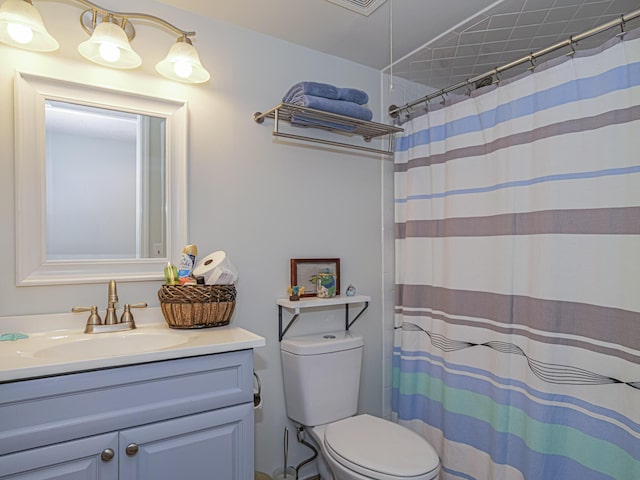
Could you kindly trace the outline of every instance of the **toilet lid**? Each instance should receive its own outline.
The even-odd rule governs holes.
[[[335,460],[347,468],[372,478],[381,480],[403,478],[409,478],[417,480],[425,480],[433,478],[433,474],[439,470],[439,459],[434,449],[426,440],[416,433],[398,424],[365,414],[352,417],[327,425],[324,437],[324,442],[328,452]]]

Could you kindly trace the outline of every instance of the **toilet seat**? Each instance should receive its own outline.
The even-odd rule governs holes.
[[[337,462],[346,468],[372,479],[381,480],[431,480],[436,478],[439,468],[439,459],[433,447],[423,438],[413,431],[392,422],[365,414],[348,418],[326,425],[323,442],[327,453]]]

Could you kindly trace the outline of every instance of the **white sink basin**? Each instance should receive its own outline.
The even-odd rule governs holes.
[[[47,344],[41,348],[35,348],[32,352],[27,351],[23,353],[38,358],[61,360],[81,358],[99,358],[155,351],[177,346],[189,342],[189,337],[172,334],[171,332],[143,333],[133,331],[127,332],[92,334],[85,334],[81,336],[72,335],[54,340],[55,345]]]
[[[11,381],[81,371],[218,353],[257,347],[265,345],[264,338],[240,328],[229,325],[220,327],[203,329],[172,329],[167,326],[159,307],[151,307],[136,313],[136,329],[127,331],[84,334],[84,317],[79,321],[77,314],[70,313],[21,317],[0,317],[0,333],[25,333],[28,337],[12,341],[0,341],[0,382]]]

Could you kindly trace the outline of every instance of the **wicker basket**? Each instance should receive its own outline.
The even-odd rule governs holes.
[[[158,296],[162,312],[169,327],[179,329],[188,329],[214,327],[228,325],[235,306],[236,290],[234,285],[172,285],[163,285],[158,292]]]

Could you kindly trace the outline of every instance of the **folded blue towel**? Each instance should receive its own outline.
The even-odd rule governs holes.
[[[346,125],[338,123],[322,120],[312,118],[301,115],[294,114],[292,117],[291,124],[295,126],[304,127],[310,126],[315,127],[326,127],[335,130],[339,130],[347,132],[353,132],[356,127],[352,125]]]
[[[283,102],[289,103],[294,96],[299,95],[310,95],[327,98],[338,99],[338,87],[324,83],[306,81],[294,84],[289,90],[283,98]]]
[[[340,100],[352,102],[361,105],[367,104],[369,100],[369,97],[367,93],[361,90],[352,88],[342,88],[338,87],[338,99]]]
[[[291,103],[292,98],[299,95],[309,95],[331,99],[347,101],[362,105],[366,104],[369,99],[368,94],[361,90],[353,88],[344,88],[324,83],[305,81],[294,84],[285,95],[282,102]]]
[[[373,112],[368,108],[352,102],[324,98],[311,95],[296,95],[288,103],[293,104],[342,115],[367,121],[371,120],[373,116]]]

